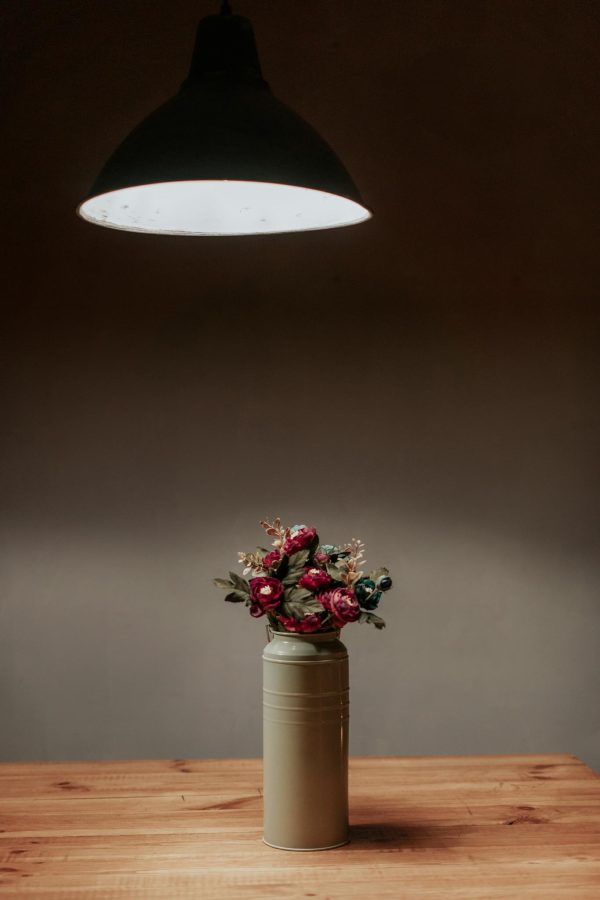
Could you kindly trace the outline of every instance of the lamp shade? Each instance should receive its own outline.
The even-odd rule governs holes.
[[[330,147],[307,122],[274,97],[262,76],[251,25],[247,19],[232,15],[207,16],[199,25],[190,73],[177,94],[138,125],[110,157],[78,211],[83,218],[95,224],[132,231],[181,235],[225,235],[284,232],[328,228],[354,224],[371,217],[346,169]]]

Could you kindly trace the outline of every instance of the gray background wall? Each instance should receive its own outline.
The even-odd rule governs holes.
[[[265,631],[238,608],[227,606],[210,583],[259,539],[257,520],[266,513],[318,525],[325,540],[364,539],[373,565],[389,563],[397,583],[385,606],[387,631],[347,628],[352,674],[352,752],[366,755],[571,751],[600,767],[598,486],[599,325],[594,231],[597,6],[586,2],[365,2],[235,3],[254,20],[265,73],[279,96],[308,117],[342,155],[376,213],[373,222],[355,229],[264,238],[184,239],[131,235],[94,228],[76,219],[73,209],[106,155],[135,122],[174,91],[184,76],[197,18],[212,5],[180,0],[165,4],[6,0],[1,55],[7,72],[7,140],[2,147],[5,269],[3,296],[2,560],[0,606],[0,757],[4,759],[258,755],[260,751],[260,654]]]

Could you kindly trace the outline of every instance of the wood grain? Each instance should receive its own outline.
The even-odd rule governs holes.
[[[547,900],[597,900],[600,896],[600,778],[569,753],[514,756],[435,758],[356,758],[351,760],[350,781],[352,843],[333,851],[294,853],[272,850],[261,842],[261,766],[256,760],[184,760],[60,763],[17,763],[0,765],[0,894],[3,898],[30,895],[47,900],[62,898],[201,898],[205,900],[264,898],[419,898],[543,898]]]

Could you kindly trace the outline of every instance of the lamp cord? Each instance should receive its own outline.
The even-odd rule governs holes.
[[[232,8],[229,0],[221,0],[220,11],[220,15],[232,15]]]

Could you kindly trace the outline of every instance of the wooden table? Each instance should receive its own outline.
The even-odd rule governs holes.
[[[350,784],[352,843],[332,851],[297,853],[273,850],[261,842],[261,766],[256,760],[188,760],[5,764],[0,767],[0,897],[31,895],[41,898],[190,898],[208,900],[239,898],[421,898],[562,898],[600,898],[600,778],[571,754],[437,758],[356,758],[351,761]]]

